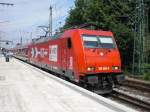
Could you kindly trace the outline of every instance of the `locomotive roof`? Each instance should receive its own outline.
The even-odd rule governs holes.
[[[55,34],[55,35],[51,37],[47,36],[48,37],[42,36],[39,38],[33,39],[32,42],[34,44],[46,42],[50,40],[52,40],[57,39],[61,37],[62,33],[57,33],[59,34]]]
[[[81,33],[82,32],[83,33],[87,32],[85,33],[92,33],[90,32],[97,33],[99,31],[103,34],[107,35],[106,34],[110,35],[113,33],[110,31],[97,30],[93,30],[81,29],[69,29],[71,30],[67,30],[62,33],[56,33],[54,36],[50,37],[41,36],[40,38],[34,39],[32,40],[32,44],[34,44],[46,42],[50,40],[52,40],[60,38],[66,38],[62,35],[66,35],[67,38],[69,34],[70,37],[70,33],[71,33],[75,31],[79,31]]]

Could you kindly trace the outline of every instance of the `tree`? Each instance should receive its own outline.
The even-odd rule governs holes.
[[[96,24],[99,28],[107,30],[111,30],[114,34],[116,38],[121,54],[123,65],[130,65],[132,61],[133,47],[133,41],[132,22],[130,22],[130,18],[129,18],[133,11],[135,6],[133,1],[125,0],[76,0],[75,3],[75,8],[70,10],[70,13],[67,19],[66,18],[66,23],[63,28],[68,28],[73,26],[77,26],[86,23],[91,23]]]

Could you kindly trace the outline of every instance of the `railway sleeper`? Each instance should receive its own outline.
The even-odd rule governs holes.
[[[139,106],[145,109],[150,111],[150,103],[136,98],[124,93],[120,92],[116,90],[113,90],[113,96],[119,99],[121,99],[132,104],[135,104],[133,105]]]

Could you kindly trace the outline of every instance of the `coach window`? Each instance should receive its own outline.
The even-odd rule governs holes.
[[[68,38],[67,41],[67,47],[70,49],[72,47],[71,38]]]

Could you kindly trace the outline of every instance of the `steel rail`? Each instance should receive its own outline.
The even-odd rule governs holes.
[[[112,94],[110,95],[115,98],[120,99],[129,103],[130,104],[136,105],[137,106],[143,109],[150,111],[150,103],[142,100],[138,98],[131,96],[130,95],[119,91],[114,89]]]
[[[129,80],[127,79],[123,84],[122,82],[122,86],[124,86],[134,88],[138,90],[140,90],[144,91],[148,93],[150,92],[150,84],[148,83],[146,83],[142,81],[133,80]]]

